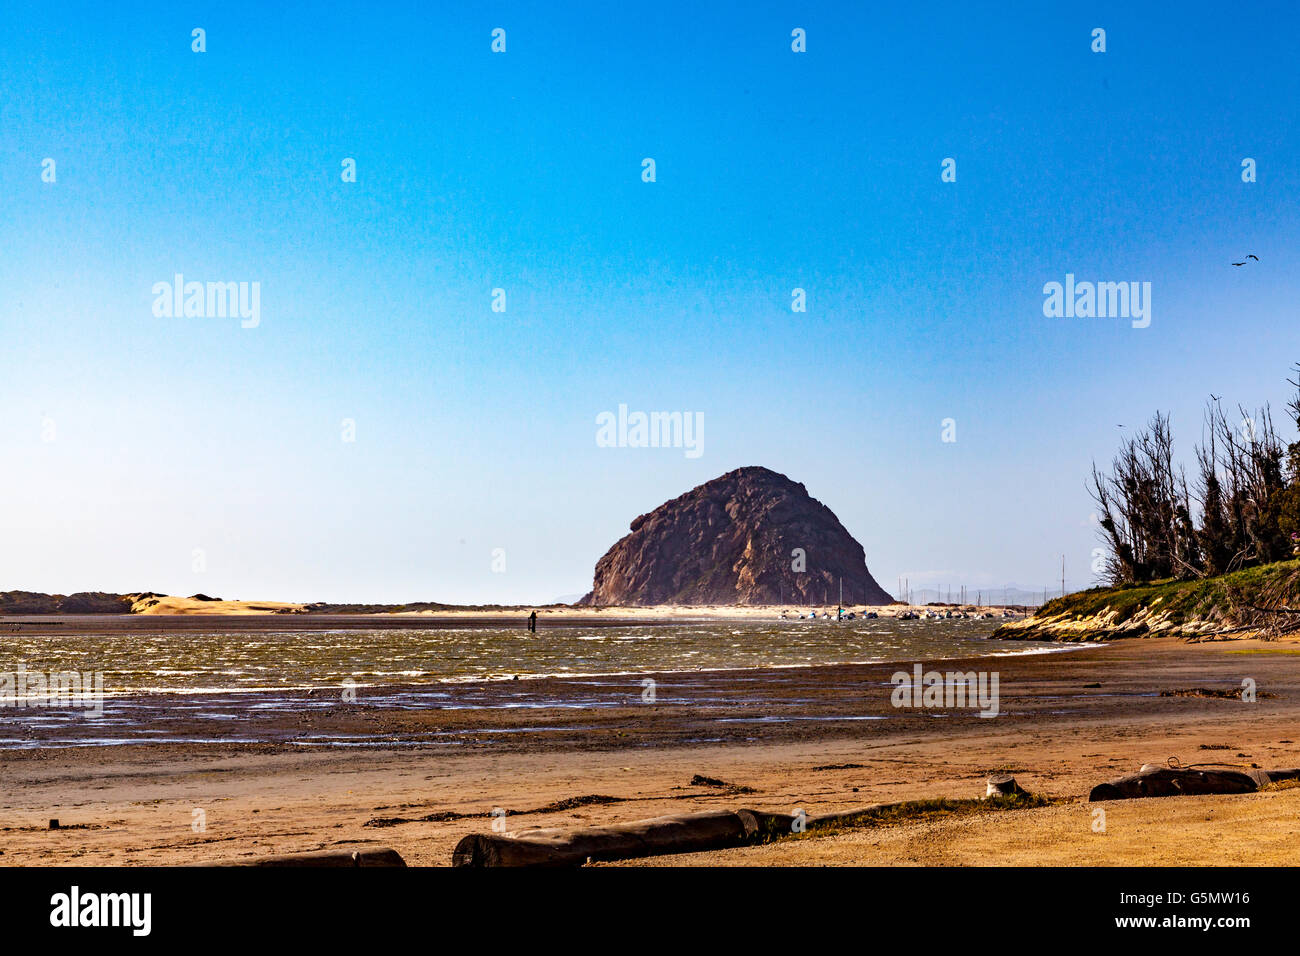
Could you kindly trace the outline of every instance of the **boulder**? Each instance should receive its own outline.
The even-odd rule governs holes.
[[[845,604],[885,605],[893,601],[869,573],[862,545],[852,537],[829,508],[809,495],[805,486],[767,468],[754,466],[731,471],[632,520],[629,534],[614,544],[596,565],[592,590],[579,604],[647,606],[666,604],[711,605],[800,604],[838,604],[842,581]]]

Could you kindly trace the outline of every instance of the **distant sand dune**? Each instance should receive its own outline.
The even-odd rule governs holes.
[[[516,621],[536,608],[543,623],[547,617],[573,619],[626,619],[631,622],[646,621],[718,619],[723,620],[775,620],[785,613],[793,619],[810,608],[791,605],[672,605],[618,607],[526,605],[494,607],[452,607],[406,611],[372,612],[384,617],[443,618]],[[205,600],[201,598],[158,595],[133,595],[132,613],[144,615],[249,615],[283,613],[303,614],[348,612],[325,612],[303,603],[256,600]],[[860,616],[872,609],[883,617],[890,617],[909,609],[902,605],[869,607],[859,604],[845,604],[844,610]],[[818,614],[830,613],[834,618],[835,604],[816,606]],[[967,611],[989,613],[1002,609],[985,606],[980,608],[968,607]],[[913,611],[924,612],[926,608],[912,607]]]
[[[285,602],[265,601],[206,600],[189,597],[153,595],[137,597],[132,604],[132,613],[146,615],[250,615],[276,613],[302,609],[304,605]]]

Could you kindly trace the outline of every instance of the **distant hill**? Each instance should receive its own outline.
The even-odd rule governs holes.
[[[592,591],[582,599],[582,604],[648,606],[671,604],[711,605],[794,604],[824,604],[838,601],[842,581],[844,603],[883,605],[893,601],[868,572],[863,546],[852,537],[828,507],[810,496],[804,486],[767,468],[752,466],[726,473],[632,520],[629,534],[612,546],[596,565]]]
[[[135,596],[100,592],[79,592],[68,595],[50,594],[22,591],[0,592],[0,615],[90,614],[130,614]]]
[[[151,616],[302,614],[336,615],[384,614],[445,611],[467,613],[511,610],[528,607],[545,608],[558,605],[458,605],[435,602],[412,602],[399,604],[349,603],[304,603],[255,600],[226,600],[201,593],[185,597],[149,592],[126,594],[87,592],[65,595],[20,591],[0,592],[0,616],[99,614],[131,614]]]
[[[1059,581],[1054,590],[1049,587],[1028,588],[1013,584],[979,588],[968,585],[966,593],[966,602],[972,604],[979,603],[998,606],[1036,606],[1061,595]],[[960,588],[955,586],[951,588],[912,587],[910,593],[912,603],[918,605],[934,603],[960,603]]]

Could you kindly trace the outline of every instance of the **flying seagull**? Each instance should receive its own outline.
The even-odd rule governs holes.
[[[1240,262],[1236,262],[1230,263],[1234,266],[1240,267],[1246,264],[1246,260],[1252,259],[1259,262],[1259,258],[1253,254],[1249,254]]]

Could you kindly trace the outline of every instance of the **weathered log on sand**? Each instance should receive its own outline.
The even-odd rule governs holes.
[[[356,850],[330,850],[258,857],[191,865],[249,867],[406,867],[405,860],[392,848],[381,847]]]
[[[1118,778],[1094,787],[1089,795],[1089,801],[1094,801],[1184,795],[1237,794],[1255,792],[1272,781],[1295,778],[1298,772],[1293,770],[1265,771],[1257,769],[1189,769],[1147,764],[1138,773]]]
[[[600,827],[535,829],[506,834],[472,834],[463,838],[453,850],[453,866],[474,867],[580,866],[589,860],[598,861],[701,851],[751,845],[769,837],[860,824],[863,818],[909,805],[905,802],[866,806],[814,816],[764,812],[745,809],[666,816]],[[1028,795],[1012,778],[1007,778],[1015,788],[1005,793]]]
[[[878,804],[815,816],[800,816],[743,809],[667,816],[601,827],[536,829],[510,834],[472,834],[461,839],[453,853],[453,866],[490,867],[578,866],[588,862],[701,851],[751,845],[766,838],[857,823],[862,816],[904,804]]]
[[[471,834],[457,844],[453,854],[453,866],[578,866],[590,860],[609,860],[734,847],[757,841],[778,828],[788,833],[792,817],[740,809],[733,811],[712,811],[660,817],[607,826],[580,828],[554,828],[527,830],[512,834]]]
[[[985,798],[997,796],[1028,795],[1026,791],[1020,786],[1012,775],[995,775],[988,777]]]

